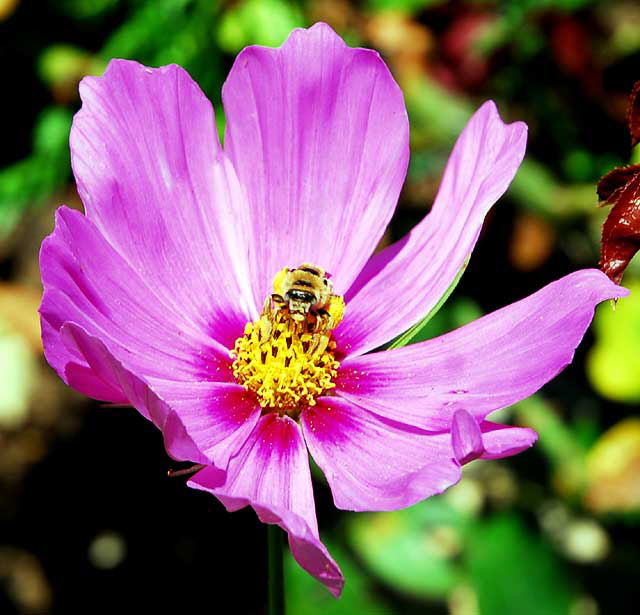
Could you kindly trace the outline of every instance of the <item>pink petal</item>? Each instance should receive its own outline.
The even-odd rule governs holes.
[[[464,409],[460,409],[454,413],[451,428],[452,445],[456,459],[462,464],[468,463],[470,461],[479,457],[484,451],[482,436],[479,426],[475,418]]]
[[[230,512],[251,505],[263,522],[277,524],[288,532],[292,554],[301,566],[324,584],[336,597],[340,594],[344,581],[339,569],[319,540],[307,453],[302,436],[296,423],[288,417],[270,413],[261,417],[256,428],[237,455],[231,459],[226,476],[208,468],[195,475],[188,483],[193,488],[209,491],[218,497]]]
[[[79,212],[61,206],[56,215],[56,229],[43,243],[39,257],[44,288],[43,302],[40,308],[45,356],[66,382],[66,364],[73,361],[79,365],[73,368],[78,375],[83,374],[82,391],[93,397],[115,401],[115,392],[104,389],[89,372],[85,363],[70,353],[60,338],[60,330],[65,322],[70,321],[82,326],[88,333],[101,339],[111,352],[139,376],[191,381],[204,379],[227,381],[231,378],[228,351],[164,302],[153,287],[144,279],[113,249],[90,221]]]
[[[110,246],[91,222],[79,212],[60,207],[55,232],[44,241],[41,253],[41,269],[45,291],[40,309],[46,357],[67,384],[92,397],[133,405],[165,432],[165,438],[173,439],[172,433],[184,430],[207,462],[225,469],[229,457],[237,451],[253,428],[260,414],[254,399],[248,400],[243,388],[233,381],[228,352],[160,299],[146,281]],[[131,378],[140,386],[147,387],[166,407],[166,417],[154,418],[139,397],[132,397]],[[130,375],[124,380],[118,376],[121,371]]]
[[[167,402],[183,422],[191,437],[212,464],[225,470],[230,457],[236,454],[252,432],[260,417],[260,408],[254,395],[246,391],[241,385],[233,383],[220,383],[205,381],[192,381],[176,382],[151,379],[152,386]]]
[[[482,421],[480,425],[482,433],[482,437],[484,450],[480,457],[483,459],[497,459],[517,454],[532,446],[536,441],[538,437],[537,433],[532,429],[528,428],[514,427],[498,424],[488,421]]]
[[[223,88],[223,98],[227,120],[225,148],[234,164],[241,182],[248,192],[255,237],[251,254],[252,269],[258,273],[256,301],[261,302],[270,290],[274,274],[285,266],[297,266],[304,262],[315,263],[333,274],[336,291],[343,294],[368,259],[391,217],[405,176],[408,158],[408,122],[401,91],[377,53],[370,50],[348,48],[327,24],[320,23],[307,30],[294,30],[281,48],[248,47],[239,54]]]
[[[517,454],[525,450],[534,444],[537,439],[537,434],[533,429],[507,426],[485,421],[478,422],[471,414],[462,408],[454,412],[451,429],[452,444],[456,459],[463,465],[477,458],[488,459],[497,459]]]
[[[312,456],[324,472],[333,494],[335,504],[338,508],[359,511],[395,510],[409,506],[432,495],[440,493],[459,480],[460,470],[451,446],[449,433],[434,434],[382,419],[362,408],[337,397],[320,398],[318,405],[304,409],[301,420],[304,436]]]
[[[134,374],[115,358],[102,341],[90,335],[81,327],[72,323],[66,323],[62,328],[60,334],[62,341],[73,355],[80,358],[95,379],[99,379],[106,388],[121,391],[125,400],[137,409],[163,432],[166,450],[176,459],[211,464],[222,470],[226,469],[230,457],[236,453],[253,430],[258,420],[260,412],[255,400],[250,398],[240,385],[222,383],[198,382],[179,383],[156,381],[152,386]],[[66,365],[66,377],[70,385],[82,391],[84,374],[78,375],[78,363],[71,362]]]
[[[409,328],[429,313],[454,280],[473,250],[487,212],[507,189],[523,159],[526,142],[526,125],[520,122],[508,125],[503,123],[493,102],[488,101],[474,114],[460,136],[448,161],[439,191],[430,213],[405,238],[373,257],[348,292],[345,319],[336,333],[340,346],[351,355],[364,353],[381,345]]]
[[[79,326],[69,323],[62,327],[61,338],[73,354],[82,358],[94,373],[98,373],[105,387],[123,392],[125,399],[162,430],[167,451],[174,459],[191,461],[199,463],[208,463],[207,459],[187,432],[184,426],[173,410],[153,392],[149,386],[125,367],[114,357],[100,340],[90,335]],[[77,377],[71,368],[78,364],[70,363],[67,368],[71,371],[68,376],[73,386]]]
[[[217,135],[212,107],[197,85],[182,68],[174,65],[153,69],[126,60],[112,60],[102,78],[86,77],[79,86],[83,105],[75,118],[70,137],[73,167],[79,191],[88,216],[108,241],[148,283],[160,301],[228,346],[233,346],[233,337],[256,311],[251,292],[247,261],[248,229],[248,211],[234,171],[221,149]]]
[[[605,299],[624,297],[629,291],[614,284],[600,271],[591,269],[578,271],[552,283],[530,296],[443,336],[422,343],[344,360],[339,369],[336,394],[391,419],[434,431],[448,429],[456,410],[465,409],[478,420],[495,410],[510,405],[532,394],[570,363],[574,353],[592,319],[595,306]]]

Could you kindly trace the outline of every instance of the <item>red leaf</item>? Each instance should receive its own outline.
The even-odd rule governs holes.
[[[611,205],[615,205],[618,197],[619,193],[634,176],[640,172],[640,164],[616,168],[611,171],[601,178],[597,186],[597,193],[600,206]]]
[[[623,274],[630,261],[640,248],[640,173],[636,173],[623,187],[616,190],[607,198],[608,202],[615,202],[614,206],[606,220],[603,226],[600,266],[606,275],[616,283],[620,283]]]
[[[619,284],[626,268],[633,257],[640,249],[640,163],[614,169],[602,178],[597,185],[597,193],[601,205],[614,205],[603,226],[601,248],[600,267],[611,280]],[[630,94],[627,115],[627,120],[633,148],[640,141],[640,81],[636,81]]]

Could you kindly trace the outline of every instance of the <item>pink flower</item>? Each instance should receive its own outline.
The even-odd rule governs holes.
[[[432,212],[401,241],[371,256],[391,217],[405,176],[409,152],[409,128],[401,91],[376,52],[349,48],[327,25],[318,24],[308,30],[295,30],[280,49],[249,47],[238,56],[222,92],[227,122],[224,150],[219,143],[211,105],[184,70],[175,65],[152,69],[124,60],[113,60],[102,78],[85,77],[81,85],[83,104],[71,131],[72,165],[87,215],[62,207],[57,211],[55,231],[42,243],[41,268],[45,291],[40,312],[46,357],[66,383],[93,398],[132,405],[161,429],[171,457],[207,465],[188,484],[215,494],[230,511],[251,505],[262,520],[285,528],[296,561],[338,596],[344,581],[318,535],[307,450],[324,471],[337,507],[350,510],[390,510],[405,507],[444,490],[459,480],[461,464],[473,459],[503,457],[524,450],[537,439],[533,430],[499,425],[486,420],[488,414],[532,394],[570,362],[599,301],[627,294],[596,270],[577,271],[529,297],[437,339],[394,350],[371,352],[422,319],[437,303],[471,253],[488,209],[507,189],[524,155],[527,128],[521,123],[504,125],[492,101],[484,104],[469,121],[452,152]],[[301,315],[310,325],[313,353],[288,308],[270,302],[272,279],[284,267],[297,267],[308,262],[330,272],[336,304]],[[341,323],[339,296],[347,303]]]

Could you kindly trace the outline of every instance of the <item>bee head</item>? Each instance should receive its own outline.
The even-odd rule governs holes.
[[[299,289],[289,289],[285,295],[285,299],[287,300],[292,317],[296,320],[303,320],[311,307],[317,300],[316,295],[312,292]]]

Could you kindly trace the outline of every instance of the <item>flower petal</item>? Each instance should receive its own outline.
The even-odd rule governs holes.
[[[108,241],[149,284],[161,300],[201,328],[207,328],[216,339],[232,346],[228,324],[235,324],[236,336],[241,334],[243,324],[257,312],[252,299],[247,263],[248,210],[232,166],[222,151],[218,140],[212,107],[197,85],[182,68],[174,65],[153,69],[126,60],[112,60],[102,78],[86,77],[79,86],[83,104],[74,121],[70,138],[73,167],[79,191],[88,216]]]
[[[301,419],[304,436],[312,456],[324,472],[333,494],[335,504],[338,508],[357,511],[376,511],[401,509],[442,491],[459,480],[460,469],[452,450],[449,432],[435,434],[382,419],[358,406],[336,397],[319,398],[317,405],[304,410]]]
[[[478,420],[491,412],[514,403],[530,395],[551,379],[571,361],[575,350],[591,321],[596,304],[606,299],[624,297],[629,291],[614,284],[600,271],[591,269],[578,271],[548,285],[533,295],[445,335],[422,343],[344,360],[341,365],[335,390],[337,394],[391,419],[434,431],[448,429],[456,410],[465,409]]]
[[[483,459],[497,459],[517,454],[532,446],[536,441],[538,437],[537,433],[532,429],[497,424],[489,421],[482,421],[480,425],[482,436],[484,451],[479,457]]]
[[[468,463],[470,461],[479,457],[484,451],[481,431],[476,420],[470,413],[463,409],[454,412],[451,429],[452,445],[456,459],[462,464]]]
[[[289,543],[294,557],[302,567],[319,580],[336,596],[340,594],[344,581],[339,569],[319,540],[307,453],[302,436],[296,423],[288,417],[270,413],[261,417],[256,428],[237,455],[231,459],[226,476],[214,470],[207,468],[195,475],[188,483],[193,488],[209,491],[219,498],[230,512],[251,505],[263,522],[280,525],[289,535]]]
[[[162,431],[168,453],[176,459],[211,464],[222,470],[226,469],[229,458],[237,452],[253,430],[260,415],[259,408],[254,399],[250,399],[240,385],[222,383],[198,382],[177,383],[173,382],[154,382],[152,386],[132,373],[125,365],[116,359],[103,342],[87,333],[83,328],[72,323],[65,323],[59,335],[71,354],[80,358],[95,379],[101,382],[105,388],[120,391],[124,399],[155,424]],[[79,363],[71,362],[66,365],[66,378],[71,386],[83,392],[83,383],[78,380]],[[95,395],[93,387],[87,394]],[[84,372],[80,372],[80,378],[84,378]]]
[[[471,414],[464,409],[460,409],[454,413],[451,427],[452,443],[456,458],[460,464],[465,464],[477,458],[486,459],[497,459],[518,454],[533,445],[537,439],[537,434],[533,429],[507,426],[485,421],[478,422]]]
[[[452,283],[472,252],[488,210],[507,189],[523,159],[526,142],[526,125],[520,122],[508,125],[503,123],[493,102],[488,101],[473,116],[461,134],[448,161],[437,197],[429,214],[404,238],[373,257],[349,290],[346,297],[347,305],[344,321],[336,333],[339,345],[351,355],[364,353],[377,347],[406,330],[428,314]]]
[[[146,418],[150,420],[162,431],[167,451],[174,459],[205,463],[209,461],[186,431],[183,424],[174,411],[151,390],[149,386],[122,365],[99,339],[90,335],[83,328],[68,322],[62,327],[61,338],[73,354],[82,357],[93,373],[98,374],[105,387],[121,391],[128,402],[141,412]],[[67,376],[73,387],[76,376],[71,369]],[[78,364],[70,363],[68,369]]]
[[[241,385],[234,383],[218,383],[206,381],[196,382],[192,381],[176,382],[151,379],[152,386],[161,395],[180,418],[189,434],[198,447],[216,467],[226,469],[229,458],[236,454],[253,431],[260,417],[260,408],[254,395],[247,392]]]
[[[243,186],[247,188],[254,228],[251,258],[252,268],[259,276],[256,301],[261,302],[270,291],[273,276],[285,266],[296,267],[304,262],[315,263],[333,274],[336,292],[343,294],[368,259],[391,217],[405,176],[408,159],[408,122],[401,91],[377,53],[371,50],[348,48],[327,24],[320,23],[307,30],[294,30],[281,48],[248,47],[239,54],[222,90],[227,122],[225,149],[233,162]]]
[[[82,326],[90,334],[99,338],[119,360],[126,360],[126,365],[139,376],[193,381],[206,379],[228,381],[232,376],[228,367],[230,362],[227,351],[163,301],[152,287],[110,246],[91,222],[79,212],[61,206],[56,215],[56,229],[43,243],[40,255],[40,264],[44,290],[43,300],[40,308],[45,355],[64,381],[67,362],[75,362],[81,367],[84,363],[68,351],[60,338],[60,330],[65,322],[70,321]],[[84,392],[96,398],[113,398],[105,391],[92,391],[85,388]],[[87,372],[83,384],[88,385],[91,379]]]

